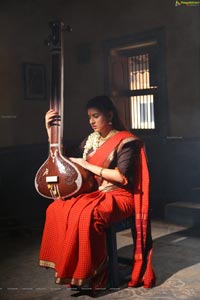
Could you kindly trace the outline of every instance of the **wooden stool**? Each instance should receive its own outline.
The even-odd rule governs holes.
[[[117,240],[116,236],[117,232],[120,232],[127,229],[131,229],[132,236],[134,241],[135,228],[134,223],[134,217],[133,215],[123,220],[123,221],[112,224],[106,231],[107,249],[108,259],[109,257],[110,286],[111,288],[115,288],[119,287],[120,280],[119,279],[119,268],[118,263],[120,263],[133,266],[132,265],[133,261],[132,259],[118,256],[117,245]]]

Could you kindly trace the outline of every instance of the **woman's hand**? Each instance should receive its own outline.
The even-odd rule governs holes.
[[[118,169],[112,169],[104,168],[91,164],[82,158],[74,158],[70,157],[70,160],[73,162],[78,164],[89,171],[105,180],[112,182],[117,182],[122,184],[126,184],[127,182],[127,181],[124,176],[120,173]]]
[[[89,163],[85,160],[82,158],[76,158],[70,157],[70,160],[75,163],[76,163],[81,166],[85,169],[88,169]]]
[[[56,125],[60,126],[61,117],[58,114],[55,110],[51,109],[48,111],[47,112],[45,116],[45,123],[46,129],[49,129],[51,126]]]
[[[45,125],[49,139],[50,139],[50,130],[51,126],[60,126],[61,117],[58,114],[55,110],[51,109],[48,111],[47,112],[45,116]]]

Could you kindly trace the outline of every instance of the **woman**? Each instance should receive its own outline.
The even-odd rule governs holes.
[[[64,283],[79,287],[89,287],[93,289],[105,287],[108,282],[108,266],[106,248],[105,230],[113,223],[124,219],[135,214],[136,236],[134,255],[134,262],[131,281],[128,283],[129,287],[139,286],[152,287],[155,283],[155,276],[151,266],[152,246],[149,217],[148,192],[148,171],[142,143],[138,138],[126,130],[120,121],[116,110],[111,100],[106,96],[98,96],[88,101],[87,108],[89,122],[94,132],[87,137],[81,144],[82,158],[71,158],[71,161],[80,165],[94,174],[97,184],[96,190],[90,193],[80,195],[69,200],[58,199],[49,205],[46,215],[46,219],[41,246],[40,261],[41,266],[54,268],[56,273],[56,283]],[[46,115],[46,127],[49,136],[52,124],[59,123],[59,117],[55,111],[49,110]]]

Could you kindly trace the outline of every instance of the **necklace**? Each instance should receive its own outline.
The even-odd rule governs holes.
[[[116,130],[111,130],[106,137],[102,137],[99,132],[94,132],[89,135],[84,147],[83,158],[85,161],[87,156],[87,155],[90,149],[93,149],[95,152],[99,147],[101,145],[118,131]]]
[[[118,130],[112,130],[104,137],[100,136],[100,141],[103,142],[107,140],[114,135],[117,131]]]

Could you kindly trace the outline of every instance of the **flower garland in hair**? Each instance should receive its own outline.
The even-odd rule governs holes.
[[[85,161],[87,156],[87,155],[90,149],[93,149],[95,151],[97,150],[99,146],[99,142],[100,138],[101,137],[99,132],[95,132],[91,133],[88,137],[88,138],[84,147],[83,158]]]

